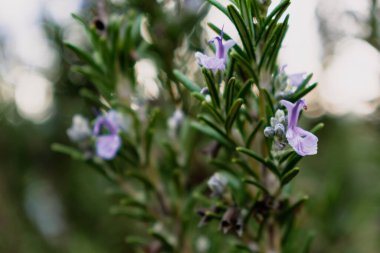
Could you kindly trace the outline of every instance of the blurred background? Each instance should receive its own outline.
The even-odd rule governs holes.
[[[129,252],[123,236],[131,230],[127,220],[108,214],[112,199],[105,191],[110,185],[94,171],[64,156],[51,152],[50,145],[54,142],[69,143],[66,132],[71,123],[71,118],[84,105],[77,93],[78,87],[86,81],[80,76],[70,72],[68,62],[73,62],[73,56],[63,48],[62,40],[84,45],[86,39],[80,26],[71,18],[70,13],[78,13],[91,19],[96,11],[96,1],[82,0],[1,0],[0,11],[0,252],[26,252],[30,253],[59,252]],[[302,123],[322,121],[327,125],[320,133],[319,155],[306,158],[301,166],[303,170],[294,187],[294,192],[311,197],[297,224],[299,234],[310,233],[315,239],[312,246],[312,252],[354,252],[371,253],[379,252],[380,244],[380,143],[380,5],[376,0],[294,0],[290,8],[290,27],[280,57],[280,64],[287,64],[287,73],[314,72],[313,80],[319,81],[319,87],[307,98],[309,109]],[[236,34],[231,25],[213,7],[206,19],[225,23],[225,29],[231,34]],[[123,0],[113,0],[114,5],[123,5]]]

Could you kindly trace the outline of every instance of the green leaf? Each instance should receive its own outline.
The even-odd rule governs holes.
[[[313,83],[312,85],[308,86],[302,90],[296,92],[289,97],[287,98],[284,99],[287,100],[291,102],[295,102],[306,95],[314,89],[318,84],[319,83]]]
[[[277,24],[279,20],[290,4],[290,0],[286,0],[284,1],[283,1],[278,5],[275,8],[268,16],[265,20],[265,23],[262,30],[257,39],[257,43],[258,42],[263,38],[263,39],[267,39],[273,32],[273,28],[276,27]]]
[[[101,99],[100,98],[96,93],[91,90],[84,88],[82,88],[79,92],[79,93],[82,97],[87,99],[96,105],[101,108],[108,109],[106,110],[110,109],[109,105],[102,103]]]
[[[267,42],[264,48],[263,53],[263,54],[260,60],[259,67],[260,71],[265,65],[270,71],[270,67],[274,67],[273,66],[277,61],[277,57],[278,53],[281,48],[281,45],[285,35],[288,28],[288,25],[289,15],[288,15],[282,24],[278,24],[274,29],[274,31],[270,37],[266,40]]]
[[[229,5],[227,8],[230,17],[235,26],[238,31],[240,37],[244,47],[247,52],[248,55],[251,60],[255,60],[256,58],[254,48],[252,41],[252,39],[242,18],[238,11],[236,9],[233,5]]]
[[[216,0],[207,0],[210,4],[214,6],[222,12],[228,17],[230,18],[230,17],[226,8]]]
[[[236,164],[240,166],[244,172],[245,171],[248,174],[252,176],[254,178],[258,179],[259,177],[255,171],[250,168],[246,161],[242,160],[243,159],[233,158],[231,161]]]
[[[259,81],[258,75],[255,72],[255,71],[249,62],[239,54],[237,52],[233,50],[231,54],[231,57],[235,59],[239,66],[249,75],[253,78],[256,83],[260,82]]]
[[[150,153],[153,141],[153,137],[155,129],[154,130],[155,126],[156,122],[157,122],[160,111],[157,107],[156,109],[155,108],[151,113],[149,119],[148,126],[145,132],[145,164],[149,164],[150,158]]]
[[[128,236],[125,241],[126,241],[127,244],[142,246],[146,245],[150,242],[149,241],[146,237],[138,236]]]
[[[311,252],[311,247],[313,240],[314,242],[315,237],[315,233],[313,232],[309,232],[304,246],[302,251],[300,252],[303,253],[307,253]]]
[[[297,210],[301,208],[308,199],[308,197],[307,196],[303,196],[302,198],[297,201],[292,205],[287,208],[280,213],[279,216],[282,220],[286,220],[290,218]]]
[[[137,44],[142,41],[141,30],[141,24],[143,19],[143,15],[138,15],[134,20],[133,25],[132,23],[131,37],[134,43]]]
[[[245,23],[251,38],[254,38],[255,36],[254,30],[252,13],[252,9],[250,5],[248,7],[248,2],[251,3],[251,1],[243,0],[241,0],[240,3],[240,8],[241,14]]]
[[[227,165],[229,164],[225,162],[227,161],[216,159],[214,159],[209,162],[209,163],[215,166],[218,170],[227,171],[229,173],[235,175],[233,176],[238,176],[238,173],[233,169],[229,166]]]
[[[275,111],[272,98],[268,91],[267,90],[263,88],[264,89],[260,89],[260,90],[264,95],[265,98],[267,102],[267,104],[269,107],[269,115],[267,112],[267,117],[270,117],[274,115],[275,113]]]
[[[251,90],[254,83],[254,80],[252,79],[250,79],[246,81],[238,92],[238,93],[237,97],[240,98],[245,99],[245,98]]]
[[[120,205],[125,206],[127,206],[139,208],[145,210],[147,209],[147,206],[143,203],[140,201],[134,199],[130,197],[125,197],[127,198],[123,198],[120,202]]]
[[[240,109],[244,101],[244,100],[240,98],[236,100],[235,101],[231,107],[230,111],[228,112],[226,120],[225,128],[227,132],[230,132],[231,129],[235,120],[237,117]]]
[[[237,147],[236,150],[237,151],[245,154],[253,158],[264,165],[268,164],[267,163],[265,159],[258,154],[252,150],[242,147]]]
[[[285,37],[286,33],[288,29],[289,15],[287,15],[284,21],[280,27],[280,33],[277,37],[277,39],[272,50],[268,59],[269,60],[267,66],[268,69],[273,72],[275,68],[277,61],[278,55],[282,45],[282,43]]]
[[[65,41],[65,46],[75,53],[77,57],[93,68],[95,70],[101,73],[104,73],[103,69],[100,66],[93,58],[91,55],[82,49],[70,43],[66,42]]]
[[[170,252],[174,252],[176,251],[174,247],[170,242],[168,238],[167,238],[162,234],[152,230],[148,232],[150,233],[150,234],[162,243],[163,247]]]
[[[198,92],[198,94],[201,90],[201,88],[195,83],[189,79],[182,73],[178,70],[174,70],[173,73],[177,80],[184,85],[184,87],[188,89],[191,92]]]
[[[219,113],[215,107],[213,107],[213,105],[206,101],[203,101],[202,104],[202,106],[208,110],[215,119],[221,123],[224,123],[225,121],[221,114]]]
[[[192,92],[191,95],[201,102],[205,101],[205,96],[198,92]]]
[[[252,150],[242,147],[237,147],[236,149],[237,151],[247,155],[264,165],[267,168],[279,178],[280,178],[280,173],[275,165],[271,162],[265,159],[258,154]]]
[[[264,122],[264,121],[262,118],[257,124],[256,126],[251,133],[248,138],[246,142],[246,148],[249,148],[251,145],[257,133],[260,129]]]
[[[274,16],[280,16],[277,14],[282,13],[287,9],[290,4],[290,0],[283,0],[282,2],[275,7],[271,13],[267,16],[266,21],[266,25],[272,20]],[[280,15],[281,17],[281,14]]]
[[[252,250],[247,246],[243,244],[239,244],[241,243],[237,244],[236,243],[235,248],[239,250],[239,252],[247,252],[252,253]]]
[[[71,158],[84,161],[85,159],[85,158],[84,154],[80,151],[76,149],[69,146],[64,145],[56,143],[55,143],[51,145],[51,149],[56,152],[57,152],[71,156]]]
[[[244,179],[244,182],[248,184],[254,185],[255,186],[260,190],[267,194],[269,194],[268,190],[259,182],[255,180],[251,179]]]
[[[281,175],[282,174],[283,177],[286,174],[297,165],[297,164],[303,157],[299,155],[295,152],[294,152],[289,156],[288,161],[283,168]]]
[[[155,220],[154,217],[146,212],[139,210],[134,210],[126,207],[122,207],[116,206],[111,208],[110,207],[110,212],[112,215],[125,216],[131,218],[131,219],[140,220],[144,222],[152,222]]]
[[[300,171],[298,167],[294,168],[288,172],[284,175],[282,176],[281,181],[281,185],[284,186],[290,182],[294,177],[298,175],[299,171]]]
[[[225,103],[225,108],[227,114],[229,111],[235,97],[234,94],[235,89],[236,85],[236,80],[233,76],[227,83],[224,88],[224,98],[226,102]]]
[[[83,75],[93,83],[95,88],[97,89],[99,93],[103,95],[105,98],[109,99],[111,94],[112,94],[112,90],[108,87],[107,82],[101,74],[88,66],[74,66],[73,65],[72,70],[77,72]]]
[[[314,134],[319,131],[324,127],[324,123],[318,123],[317,125],[310,130],[310,132],[314,133]]]
[[[198,115],[198,118],[205,123],[210,127],[226,138],[228,138],[228,136],[210,119],[206,116],[201,114],[202,115]]]
[[[207,68],[202,68],[202,72],[205,78],[208,89],[209,90],[212,101],[215,107],[218,108],[220,107],[220,103],[219,96],[218,86],[215,82],[212,72],[206,69]]]
[[[155,189],[155,187],[151,181],[145,175],[140,172],[131,171],[127,171],[126,174],[127,177],[131,179],[135,179],[140,182],[144,185],[150,189]]]
[[[309,82],[311,79],[313,75],[314,74],[309,74],[301,83],[298,87],[296,91],[296,93],[299,91],[303,90]]]
[[[215,140],[216,140],[221,144],[229,148],[233,148],[235,145],[232,140],[231,140],[220,134],[220,133],[213,129],[205,125],[201,124],[197,122],[190,122],[191,126],[204,134]]]

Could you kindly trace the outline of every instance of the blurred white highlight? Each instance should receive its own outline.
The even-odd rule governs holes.
[[[30,71],[24,71],[17,69],[15,75],[16,77],[14,81],[15,89],[15,101],[20,115],[37,123],[46,120],[50,115],[53,103],[52,88],[52,83],[38,73]]]
[[[372,112],[375,108],[375,104],[369,103],[380,96],[379,76],[380,64],[380,54],[371,46],[367,43],[357,39],[348,39],[341,42],[326,71],[321,80],[321,86],[320,93],[322,100],[322,106],[333,113],[341,114],[351,112],[359,114],[367,114]]]
[[[152,99],[157,98],[159,94],[159,89],[157,85],[156,80],[158,72],[155,65],[153,61],[148,59],[142,59],[137,62],[135,66],[138,84],[139,84],[142,90],[143,94],[144,97]]]

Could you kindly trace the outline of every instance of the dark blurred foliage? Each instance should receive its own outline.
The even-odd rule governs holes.
[[[51,151],[50,146],[55,141],[67,142],[66,131],[71,122],[72,115],[78,112],[78,108],[83,108],[83,102],[77,94],[80,86],[85,84],[85,80],[69,71],[68,61],[72,61],[73,55],[63,48],[62,41],[63,29],[50,20],[46,19],[42,23],[47,37],[57,50],[60,56],[57,65],[51,67],[51,73],[45,73],[55,82],[54,115],[48,121],[42,124],[34,124],[21,118],[17,113],[15,105],[2,106],[0,117],[0,127],[1,131],[0,146],[1,151],[0,158],[0,252],[39,252],[110,252],[127,252],[127,246],[124,242],[124,236],[132,229],[128,221],[109,215],[109,208],[112,198],[105,193],[104,189],[108,189],[108,183],[94,171],[61,155]],[[90,4],[85,10],[97,9]]]
[[[56,66],[58,75],[54,76],[55,88],[55,112],[53,117],[43,124],[36,125],[21,118],[12,104],[0,109],[0,252],[8,253],[29,252],[29,253],[62,252],[100,253],[105,252],[130,252],[124,241],[125,234],[135,229],[130,220],[111,216],[108,211],[113,197],[106,194],[105,189],[111,189],[110,185],[94,171],[80,164],[50,150],[51,143],[58,142],[67,143],[66,131],[72,117],[84,103],[78,96],[79,84],[83,85],[84,79],[69,72],[69,62],[73,56],[65,51],[61,43],[62,29],[58,25],[46,20],[44,24],[47,36],[59,51],[61,61]],[[310,200],[302,212],[302,217],[298,224],[299,232],[291,235],[296,238],[306,233],[315,238],[311,247],[313,252],[376,253],[380,247],[380,184],[379,157],[380,135],[378,124],[359,118],[346,117],[342,118],[323,117],[326,127],[319,133],[320,141],[319,154],[304,161],[301,166],[303,169],[293,190],[310,195]],[[364,38],[379,50],[379,32],[378,19],[379,7],[376,0],[372,0],[373,8],[366,19],[366,25],[371,32]],[[326,38],[334,36],[327,27],[328,21],[321,18],[321,32]],[[91,15],[97,8],[92,3],[84,5],[84,11]],[[39,218],[32,214],[37,211],[45,215]],[[297,242],[305,245],[308,241]],[[333,49],[325,55],[333,53]]]

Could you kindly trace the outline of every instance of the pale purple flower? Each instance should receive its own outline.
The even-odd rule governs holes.
[[[236,44],[233,40],[229,40],[224,43],[223,42],[223,31],[222,29],[220,36],[217,36],[209,41],[209,43],[214,43],[216,47],[216,52],[215,56],[208,56],[200,52],[196,52],[195,56],[197,59],[199,64],[208,69],[217,70],[224,70],[225,68],[226,63],[227,59],[227,54],[230,48],[234,46]]]
[[[175,133],[179,130],[178,129],[184,120],[185,118],[185,116],[182,110],[178,108],[177,108],[173,114],[168,120],[167,123],[170,131],[168,132],[174,137],[175,137]]]
[[[287,66],[288,65],[283,65],[280,69],[280,73],[287,77],[288,82],[292,87],[296,87],[296,88],[300,86],[303,81],[304,81],[306,73],[304,72],[295,73],[291,74],[287,74],[285,70]]]
[[[317,153],[317,148],[318,138],[313,134],[297,126],[299,115],[302,109],[302,108],[306,108],[305,100],[301,99],[294,103],[284,100],[279,101],[287,108],[288,112],[288,128],[286,133],[286,137],[290,146],[297,152],[300,156],[313,155]]]
[[[288,75],[288,79],[291,86],[295,87],[299,87],[304,80],[305,78],[305,74],[307,74],[303,72],[301,73],[296,73]]]
[[[121,139],[118,133],[120,129],[117,114],[118,113],[114,111],[110,111],[105,115],[100,116],[96,119],[93,130],[93,134],[96,138],[96,154],[103,159],[109,160],[114,158],[121,145]]]
[[[219,173],[214,173],[214,175],[209,179],[207,183],[209,188],[211,189],[213,195],[216,196],[221,196],[224,192],[228,182],[227,178],[223,175]]]

